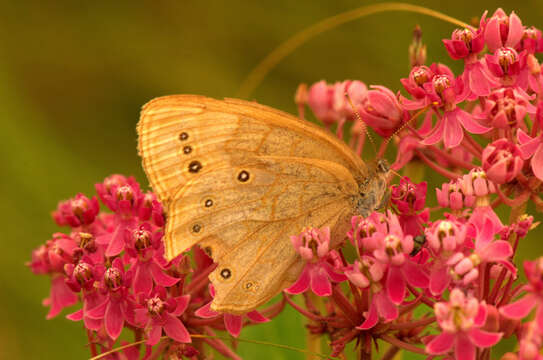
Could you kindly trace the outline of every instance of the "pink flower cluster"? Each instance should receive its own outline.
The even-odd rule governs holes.
[[[77,304],[81,307],[67,318],[85,323],[92,355],[113,349],[122,331],[134,333],[135,344],[123,350],[124,359],[155,358],[159,355],[196,358],[206,343],[225,357],[238,358],[232,349],[215,337],[214,330],[225,330],[237,338],[244,325],[267,322],[280,313],[287,303],[309,319],[308,332],[328,336],[331,356],[344,356],[347,343],[355,342],[361,358],[371,358],[374,343],[389,342],[388,360],[400,349],[429,356],[463,360],[488,360],[493,347],[503,339],[515,338],[519,344],[503,357],[508,360],[540,360],[543,341],[543,258],[523,262],[527,283],[521,283],[514,257],[538,222],[525,212],[529,203],[543,213],[543,201],[539,195],[543,179],[543,80],[536,54],[543,51],[543,38],[539,29],[524,26],[518,16],[499,9],[491,16],[484,12],[478,26],[454,30],[450,38],[442,41],[452,61],[463,60],[463,72],[457,76],[445,64],[433,63],[426,65],[426,51],[419,28],[409,49],[412,69],[400,82],[404,91],[395,92],[383,86],[368,86],[358,80],[300,86],[295,98],[302,118],[307,104],[317,118],[341,139],[350,125],[350,146],[361,155],[366,139],[366,125],[383,137],[377,156],[383,156],[390,144],[396,144],[396,158],[391,168],[404,174],[420,174],[421,170],[435,173],[445,179],[433,190],[427,182],[416,182],[427,175],[404,176],[390,188],[390,200],[386,212],[373,212],[368,217],[353,216],[344,244],[332,249],[329,228],[306,228],[291,236],[291,242],[304,264],[300,277],[284,291],[282,300],[266,308],[239,315],[215,313],[209,305],[215,293],[206,276],[216,267],[199,247],[166,263],[161,242],[164,223],[163,209],[152,193],[143,193],[134,179],[115,174],[96,186],[98,197],[109,211],[102,211],[97,198],[80,195],[61,203],[52,215],[59,226],[68,226],[68,233],[59,233],[33,252],[29,265],[34,272],[51,276],[51,295],[43,303],[51,308],[47,317],[57,316],[63,308]],[[506,208],[511,217],[504,221],[496,208]],[[303,306],[292,297],[303,293]]]
[[[145,348],[134,346],[123,349],[124,359],[137,359],[163,355],[194,358],[202,351],[202,339],[191,339],[191,334],[210,334],[213,328],[227,330],[234,336],[238,336],[244,324],[269,321],[258,312],[248,314],[249,321],[243,321],[241,316],[213,313],[205,310],[214,293],[207,293],[208,282],[207,275],[216,267],[209,257],[198,248],[193,249],[196,266],[191,266],[188,255],[181,255],[169,263],[165,260],[162,241],[164,221],[163,208],[152,193],[143,193],[138,183],[131,177],[113,175],[96,185],[98,197],[109,211],[101,210],[97,197],[89,198],[81,194],[72,199],[61,202],[52,217],[59,226],[68,226],[68,234],[56,233],[43,245],[32,252],[32,259],[28,264],[34,273],[51,276],[51,294],[43,303],[49,307],[48,319],[57,316],[64,308],[79,304],[79,309],[67,315],[68,320],[83,322],[93,356],[112,350],[123,331],[133,332],[136,340],[145,339]],[[210,345],[224,355],[236,358],[231,349],[220,340],[213,340]],[[276,306],[265,313],[273,318],[278,312]],[[107,357],[117,359],[117,354]]]

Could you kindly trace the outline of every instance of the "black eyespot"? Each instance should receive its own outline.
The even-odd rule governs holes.
[[[249,176],[250,177],[248,172],[244,170],[242,170],[238,175],[238,177],[237,177],[240,182],[245,182],[249,180]]]
[[[183,141],[187,140],[189,136],[188,133],[184,132],[182,132],[181,134],[180,132],[179,139],[179,140]]]
[[[206,254],[210,257],[212,256],[212,248],[209,246],[207,246],[203,249]]]
[[[192,147],[190,146],[185,146],[183,149],[184,154],[190,154],[192,151]]]
[[[244,286],[246,290],[250,290],[252,288],[253,284],[251,281],[247,281],[249,282],[246,282]]]
[[[207,207],[211,207],[213,204],[213,200],[211,199],[206,199],[204,203],[204,206]]]
[[[188,168],[189,172],[195,173],[199,172],[202,168],[202,164],[198,161],[193,161],[189,164]]]
[[[230,269],[226,268],[225,268],[221,270],[220,274],[223,279],[227,279],[231,277],[231,273]]]
[[[202,227],[200,224],[194,224],[192,227],[192,231],[195,233],[199,233],[201,231]]]

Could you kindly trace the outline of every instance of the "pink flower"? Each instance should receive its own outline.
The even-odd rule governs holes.
[[[506,139],[501,138],[486,146],[482,154],[482,162],[483,168],[490,180],[498,184],[505,184],[515,179],[522,169],[524,162],[521,157],[522,154],[518,146]]]
[[[88,225],[93,222],[99,211],[99,205],[96,197],[89,199],[81,193],[78,193],[75,198],[59,203],[57,210],[53,213],[53,217],[56,223],[60,226],[68,225],[72,227],[78,227],[84,225]]]
[[[347,234],[348,237],[353,245],[358,247],[361,254],[368,254],[373,252],[379,245],[378,234],[375,232],[386,232],[386,220],[383,214],[377,212],[373,212],[369,216],[365,218],[361,216],[353,216],[351,219],[351,228]]]
[[[470,207],[474,205],[475,201],[475,196],[471,194],[465,194],[462,190],[461,184],[459,180],[452,180],[448,183],[443,183],[441,189],[436,188],[436,195],[438,203],[440,206],[449,208],[457,211],[462,209],[466,207]]]
[[[518,47],[520,51],[525,50],[529,53],[533,54],[542,50],[543,43],[543,39],[541,31],[533,26],[524,29],[523,35],[520,42]]]
[[[433,63],[430,68],[424,67],[419,67],[413,68],[408,79],[401,79],[402,83],[408,92],[414,96],[416,100],[410,100],[400,96],[401,102],[406,110],[417,110],[435,103],[442,105],[443,103],[440,97],[436,92],[434,88],[434,78],[438,82],[449,82],[448,87],[451,87],[450,79],[454,79],[454,75],[450,69],[445,65],[437,63]],[[455,93],[455,89],[446,90],[446,97],[449,102],[456,98]],[[461,94],[463,89],[463,82],[452,83],[452,87],[456,87],[457,94]],[[440,91],[445,90],[443,86],[440,86]],[[458,98],[459,102],[465,99],[465,95],[462,99]]]
[[[485,100],[483,112],[474,116],[485,123],[485,124],[496,128],[509,130],[510,129],[520,128],[527,131],[524,121],[526,114],[535,114],[536,109],[528,100],[525,95],[520,93],[518,89],[507,87],[494,90]]]
[[[444,108],[444,112],[432,131],[422,142],[424,145],[431,145],[443,140],[444,144],[446,148],[452,148],[458,146],[463,139],[463,128],[471,133],[479,134],[487,132],[490,128],[485,127],[476,122],[472,115],[456,106],[457,103],[463,101],[465,97],[462,93],[463,89],[462,81],[458,79],[457,80],[447,75],[435,75],[431,84],[425,84],[428,94],[430,100],[437,103]]]
[[[223,315],[223,319],[226,330],[234,337],[238,337],[241,331],[243,324],[243,319],[245,316],[251,321],[256,323],[260,323],[269,322],[270,320],[262,315],[259,311],[254,310],[242,315],[236,315],[228,313],[221,314],[211,309],[212,300],[200,308],[195,311],[195,315],[204,318],[214,318]],[[212,298],[216,297],[214,288],[210,283],[209,290]]]
[[[360,115],[363,121],[372,128],[380,135],[385,138],[391,136],[406,118],[407,114],[397,99],[396,95],[386,87],[373,85],[371,91],[367,91],[365,99],[360,108]]]
[[[380,318],[385,322],[391,322],[399,316],[398,307],[390,300],[386,293],[385,286],[383,282],[387,266],[370,256],[362,256],[359,260],[355,260],[354,264],[348,266],[345,270],[345,274],[351,283],[367,292],[371,299],[368,312],[365,315],[365,320],[357,328],[362,330],[366,330],[375,326],[378,322]]]
[[[97,242],[106,246],[105,255],[111,257],[119,254],[125,249],[125,231],[131,231],[136,228],[139,221],[138,215],[148,216],[148,210],[141,211],[141,205],[144,204],[144,196],[141,191],[138,183],[131,177],[127,178],[121,175],[112,175],[104,180],[103,184],[96,184],[95,186],[100,198],[104,204],[114,212],[112,227],[105,233],[97,237]]]
[[[527,293],[525,296],[515,302],[511,303],[500,308],[500,312],[505,316],[512,319],[522,319],[528,316],[533,309],[536,308],[536,315],[535,320],[540,332],[543,333],[543,257],[542,257],[534,261],[524,261],[524,269],[528,282],[524,289]]]
[[[352,119],[354,115],[353,111],[344,94],[348,93],[355,107],[358,108],[366,96],[367,89],[364,83],[357,81],[352,81],[348,80],[337,84],[329,85],[323,80],[312,85],[309,90],[308,99],[308,104],[311,109],[317,118],[324,123],[327,127],[339,121],[343,121],[348,118]]]
[[[306,262],[306,264],[298,280],[284,291],[291,294],[297,294],[305,292],[310,288],[316,295],[323,296],[329,296],[332,292],[332,288],[331,281],[336,282],[341,282],[346,280],[345,276],[336,269],[341,265],[334,250],[329,249],[330,239],[330,229],[328,227],[321,229],[310,229],[303,232],[297,236],[291,236],[291,240],[293,245],[300,255]]]
[[[519,55],[516,50],[510,47],[504,47],[496,50],[494,55],[486,55],[485,58],[489,71],[496,77],[501,80],[501,83],[505,86],[510,86],[517,85],[524,90],[527,88],[528,83],[526,63],[526,52],[521,52]]]
[[[367,87],[363,82],[356,80],[348,80],[335,84],[334,95],[334,100],[333,104],[335,111],[339,114],[340,118],[351,120],[355,120],[355,115],[352,107],[345,94],[348,94],[355,108],[359,111],[368,95]]]
[[[426,181],[414,185],[408,177],[403,177],[400,181],[400,185],[394,185],[391,190],[391,203],[396,207],[400,222],[404,233],[410,235],[415,236],[420,233],[423,228],[423,224],[427,222],[429,218],[429,209],[425,208],[427,185]]]
[[[543,359],[543,357],[540,352],[543,344],[543,333],[538,326],[535,321],[531,321],[523,324],[520,332],[519,345],[519,360],[539,360]]]
[[[134,323],[134,300],[130,294],[129,289],[131,282],[131,271],[125,272],[120,258],[116,258],[111,265],[105,272],[100,286],[105,295],[102,303],[87,312],[89,318],[98,320],[103,319],[106,332],[111,339],[117,339],[121,332],[125,322]]]
[[[475,247],[473,253],[466,255],[460,251],[449,258],[448,263],[452,268],[452,275],[455,281],[460,282],[465,285],[470,283],[477,279],[479,275],[478,266],[484,263],[499,263],[509,270],[516,277],[516,267],[508,260],[513,254],[513,250],[511,246],[507,241],[501,240],[495,240],[495,236],[497,232],[491,219],[486,219],[482,228],[476,228],[477,235],[475,241]]]
[[[469,93],[469,99],[474,99],[479,96],[485,96],[489,95],[491,88],[500,85],[489,73],[485,62],[478,59],[476,55],[484,49],[484,40],[482,28],[475,30],[468,28],[454,30],[450,40],[446,39],[443,41],[450,56],[454,59],[464,59],[465,63],[464,72],[461,77],[465,86],[465,91]]]
[[[426,350],[429,354],[434,355],[446,354],[454,348],[455,355],[455,359],[460,360],[475,360],[476,347],[485,348],[495,345],[501,338],[503,334],[484,331],[480,329],[485,323],[487,315],[486,303],[480,303],[476,298],[464,295],[463,291],[456,288],[451,291],[449,302],[440,302],[435,304],[434,308],[438,323],[443,332],[432,339],[426,346]]]
[[[42,302],[44,306],[50,306],[49,312],[46,317],[47,319],[51,319],[56,316],[66,307],[73,305],[77,303],[78,299],[77,295],[68,287],[65,281],[66,278],[62,275],[56,274],[52,275],[51,282],[50,296]]]
[[[484,46],[484,38],[482,29],[474,30],[470,28],[465,28],[463,29],[455,29],[452,34],[451,39],[444,39],[443,42],[449,55],[454,59],[463,59],[471,55],[477,54],[483,50]]]
[[[166,261],[163,255],[162,233],[158,232],[152,233],[152,226],[148,223],[144,223],[133,231],[125,230],[126,253],[131,257],[130,262],[132,265],[131,269],[134,274],[132,286],[135,294],[143,293],[147,295],[151,292],[154,283],[160,286],[166,287],[170,287],[176,284],[180,279],[170,276],[165,273],[165,269]]]
[[[426,66],[414,66],[411,70],[408,78],[399,79],[407,92],[417,99],[421,99],[426,96],[426,92],[423,85],[431,80],[435,74],[433,70]],[[432,64],[435,66],[439,66],[441,64]],[[446,66],[442,65],[447,69]]]
[[[441,220],[434,222],[431,226],[425,233],[428,246],[434,257],[430,269],[429,290],[434,295],[440,295],[446,290],[450,283],[451,279],[451,275],[450,266],[448,262],[449,258],[456,252],[464,247],[467,229],[465,225],[452,220]]]
[[[480,168],[474,168],[467,174],[462,177],[459,183],[461,187],[464,194],[469,195],[473,195],[477,197],[485,197],[491,193],[496,193],[496,187],[494,183],[489,180],[485,172]]]
[[[513,12],[508,16],[500,7],[494,13],[487,23],[483,17],[482,22],[485,29],[485,41],[490,51],[492,52],[501,47],[510,47],[514,49],[523,37],[524,29],[522,23],[519,17]]]
[[[174,297],[169,297],[164,287],[157,286],[151,295],[142,299],[144,308],[135,310],[135,315],[136,323],[142,326],[147,334],[147,339],[146,344],[150,346],[157,344],[160,340],[163,330],[169,338],[181,343],[188,343],[192,341],[189,333],[179,318],[185,311],[188,305],[190,299],[190,295]]]
[[[103,203],[111,210],[114,212],[120,212],[124,214],[129,214],[136,210],[136,214],[140,204],[143,199],[143,195],[138,184],[133,177],[127,177],[115,174],[108,177],[101,183],[95,185],[98,194]]]
[[[533,138],[532,138],[521,130],[519,129],[517,133],[518,140],[520,145],[520,149],[522,153],[523,158],[526,160],[531,158],[530,162],[531,168],[534,174],[539,180],[543,181],[543,133]],[[541,112],[540,109],[543,111],[543,101],[538,106],[538,113]]]
[[[397,216],[389,212],[387,218],[388,230],[385,234],[379,232],[375,234],[379,242],[379,247],[373,251],[373,256],[381,263],[388,265],[388,270],[386,276],[386,292],[390,300],[395,304],[401,304],[405,298],[406,290],[406,282],[415,287],[424,288],[428,287],[429,276],[423,271],[421,267],[410,259],[410,254],[413,249],[414,243],[411,235],[404,235]]]

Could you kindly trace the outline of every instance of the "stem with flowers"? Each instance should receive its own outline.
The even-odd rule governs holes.
[[[405,93],[351,79],[330,85],[324,81],[298,87],[295,98],[302,119],[308,106],[317,119],[341,139],[350,134],[353,151],[362,154],[368,126],[383,139],[377,156],[382,157],[389,144],[395,144],[396,157],[390,168],[404,175],[423,163],[423,169],[444,179],[435,189],[437,206],[427,206],[428,184],[405,176],[390,188],[389,210],[352,218],[346,242],[336,249],[330,246],[330,228],[310,228],[291,236],[292,244],[306,265],[298,280],[285,290],[281,301],[242,315],[214,312],[210,306],[215,293],[207,277],[216,265],[198,245],[168,263],[164,258],[163,237],[165,219],[162,207],[152,192],[144,192],[133,178],[115,174],[96,185],[97,198],[81,194],[60,203],[53,215],[55,222],[68,230],[57,234],[33,252],[29,266],[33,272],[51,277],[51,295],[43,303],[49,307],[48,319],[57,316],[66,306],[79,305],[67,318],[84,324],[91,356],[127,359],[181,358],[198,359],[213,349],[227,358],[240,358],[216,331],[225,331],[236,339],[244,327],[270,321],[289,305],[307,319],[308,358],[320,352],[321,339],[327,339],[329,357],[347,357],[346,345],[353,342],[358,359],[390,359],[402,351],[461,360],[484,360],[499,356],[505,360],[540,359],[543,342],[543,256],[522,263],[526,281],[522,281],[514,258],[524,243],[534,238],[532,230],[540,223],[526,212],[531,203],[541,212],[543,201],[539,195],[543,178],[543,78],[536,54],[543,52],[543,36],[537,28],[524,26],[518,15],[498,9],[489,17],[485,11],[476,28],[466,24],[442,42],[451,59],[464,62],[463,72],[457,76],[443,63],[426,63],[426,49],[418,26],[409,50],[411,70],[400,82]],[[492,347],[511,337],[518,344],[504,354],[496,354]],[[119,341],[121,333],[133,333],[134,343]],[[499,218],[498,209],[510,209],[509,219]],[[293,297],[303,295],[298,303]]]

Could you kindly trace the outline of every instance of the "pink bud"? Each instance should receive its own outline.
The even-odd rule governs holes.
[[[515,179],[522,169],[524,162],[522,159],[522,154],[518,146],[507,139],[503,138],[497,140],[490,144],[483,150],[482,157],[482,164],[488,178],[492,181],[498,184],[505,184]]]
[[[524,33],[522,23],[519,17],[513,12],[508,16],[500,7],[488,21],[485,28],[485,41],[490,51],[494,51],[499,48],[504,46],[511,47],[516,47]]]

